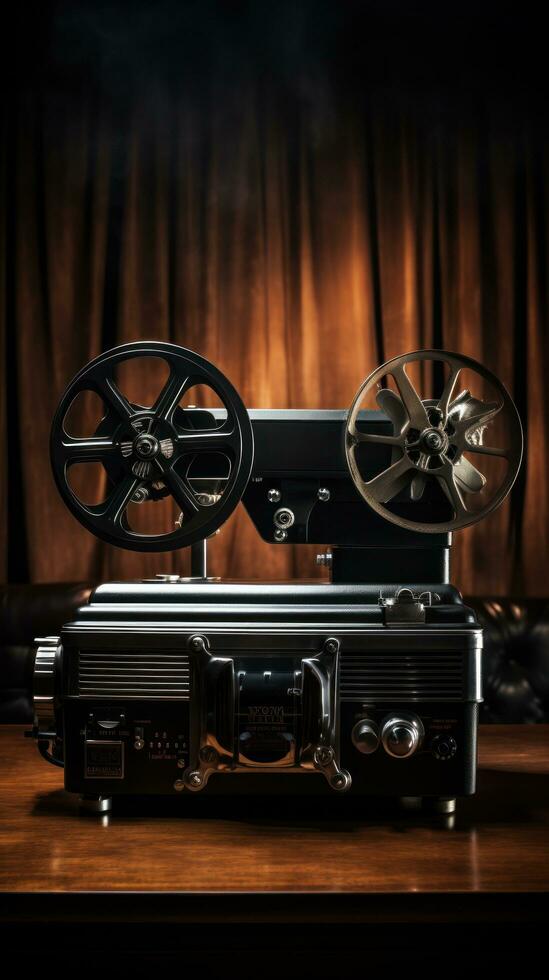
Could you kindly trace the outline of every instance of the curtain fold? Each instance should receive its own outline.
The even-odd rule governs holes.
[[[66,383],[86,361],[110,346],[138,339],[170,340],[200,352],[229,376],[248,407],[347,408],[363,378],[385,359],[419,347],[440,346],[478,358],[501,378],[517,401],[525,429],[526,453],[522,472],[507,504],[481,524],[455,535],[452,578],[465,592],[546,594],[548,408],[547,251],[549,158],[547,130],[520,104],[448,94],[432,97],[380,88],[349,101],[320,81],[302,86],[298,100],[254,74],[228,87],[223,73],[212,73],[208,85],[181,90],[158,82],[131,94],[122,108],[92,88],[20,95],[10,108],[2,161],[2,329],[3,379],[0,422],[4,447],[0,486],[2,575],[38,581],[150,576],[158,571],[188,571],[188,555],[141,555],[112,548],[93,539],[65,509],[54,486],[48,460],[49,425]],[[313,548],[272,547],[259,538],[240,506],[211,546],[211,574],[244,577],[318,576]]]

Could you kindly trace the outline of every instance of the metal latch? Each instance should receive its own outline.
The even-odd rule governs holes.
[[[392,598],[386,598],[380,593],[380,604],[383,608],[386,625],[425,623],[426,619],[426,608],[441,600],[437,593],[426,591],[416,594],[409,588],[400,588]]]

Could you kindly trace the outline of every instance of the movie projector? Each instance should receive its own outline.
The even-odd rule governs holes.
[[[73,515],[98,538],[120,548],[157,552],[192,546],[192,576],[100,585],[59,636],[39,640],[35,660],[35,737],[43,757],[64,768],[66,790],[81,794],[82,806],[99,813],[109,809],[115,794],[175,795],[189,802],[195,794],[303,794],[413,798],[426,801],[442,813],[454,810],[456,797],[474,793],[482,631],[449,579],[450,534],[483,518],[504,500],[517,476],[522,454],[522,431],[516,408],[501,382],[475,360],[444,351],[422,350],[392,359],[373,372],[360,387],[349,410],[247,410],[233,386],[210,362],[190,351],[168,343],[140,342],[123,345],[91,361],[67,387],[52,423],[51,458],[58,490]],[[331,581],[296,584],[224,582],[206,577],[205,544],[242,500],[261,538],[274,544],[323,543],[334,547],[317,561],[330,567]],[[145,406],[125,396],[119,370],[138,359],[154,357],[164,362],[167,380]],[[98,394],[104,407],[92,436],[75,438],[65,420],[75,399],[85,390]],[[101,502],[84,503],[71,481],[74,464],[101,464],[105,491]],[[132,515],[172,506],[165,533],[143,533]],[[218,407],[210,409],[186,404],[188,393],[198,385],[208,388]]]

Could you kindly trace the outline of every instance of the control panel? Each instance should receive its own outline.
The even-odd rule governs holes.
[[[116,783],[118,792],[139,794],[147,784],[154,784],[157,792],[172,793],[175,782],[182,771],[188,767],[190,751],[189,708],[188,702],[180,702],[169,705],[163,704],[161,710],[150,703],[128,702],[123,706],[92,704],[85,706],[83,702],[68,700],[65,707],[67,725],[75,724],[73,715],[79,714],[81,718],[80,726],[81,740],[78,745],[73,741],[67,749],[73,763],[71,780],[81,791],[91,780],[99,792],[105,792]]]
[[[342,764],[350,771],[355,786],[363,791],[372,783],[379,787],[385,783],[389,792],[398,784],[401,795],[417,796],[429,793],[427,788],[435,783],[443,788],[462,773],[466,776],[475,764],[476,745],[472,745],[466,734],[476,706],[442,703],[418,703],[411,712],[409,705],[383,706],[379,704],[346,703],[342,705],[340,731]]]

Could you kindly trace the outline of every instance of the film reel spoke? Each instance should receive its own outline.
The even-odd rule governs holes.
[[[486,477],[469,461],[463,455],[453,466],[456,479],[465,490],[471,492],[478,492],[483,489],[486,483]]]
[[[414,429],[422,430],[429,425],[429,419],[424,405],[415,387],[405,371],[404,363],[395,365],[389,372],[393,377],[397,386],[405,409],[411,425]]]
[[[464,447],[463,452],[472,453],[495,457],[500,457],[509,460],[509,450],[499,447],[493,447],[480,444],[475,444],[468,442]]]
[[[63,441],[62,446],[68,465],[85,462],[101,462],[108,457],[112,456],[116,453],[117,449],[112,439],[108,438],[95,437],[91,438],[75,438],[66,436]]]
[[[449,376],[446,382],[441,396],[438,402],[438,408],[442,415],[442,421],[445,425],[448,417],[456,385],[459,377],[462,371],[462,366],[453,364]]]
[[[503,408],[503,402],[496,405],[491,405],[487,408],[474,414],[454,422],[454,426],[456,430],[456,435],[467,445],[467,437],[474,430],[488,425],[499,413]]]
[[[412,464],[406,455],[401,458],[366,484],[371,495],[380,503],[384,503],[389,501],[409,483]]]
[[[354,439],[358,443],[378,444],[396,447],[403,447],[405,442],[405,433],[397,435],[370,433],[362,432],[355,428],[353,434]]]
[[[181,375],[172,369],[170,376],[164,386],[151,410],[155,417],[170,421],[181,399],[193,383],[193,378],[189,376]]]
[[[174,468],[171,461],[159,460],[158,465],[161,470],[164,483],[179,507],[187,516],[194,516],[199,512],[200,508],[199,504],[192,490],[184,478],[180,476]]]
[[[179,430],[176,442],[177,455],[215,452],[228,453],[233,457],[238,449],[239,433],[233,422],[228,419],[218,429],[190,430]]]
[[[132,406],[122,393],[113,379],[109,374],[94,373],[90,378],[88,385],[83,386],[81,390],[85,390],[86,387],[96,391],[103,401],[107,410],[111,409],[121,421],[127,421],[134,415],[135,411]]]
[[[89,513],[108,525],[120,526],[123,516],[132,497],[141,484],[141,481],[134,476],[128,475],[121,480],[121,482],[114,487],[106,501],[102,504],[87,508]]]
[[[444,464],[442,470],[436,475],[442,484],[453,507],[456,520],[467,518],[470,514],[462,495],[460,488],[457,482],[454,467],[448,459]]]

